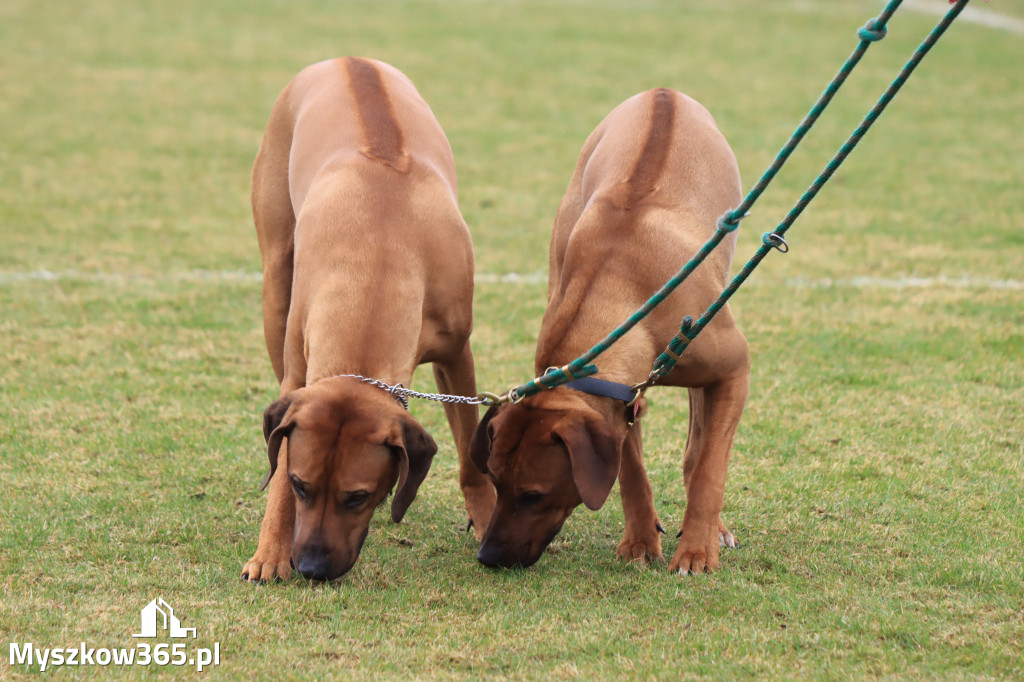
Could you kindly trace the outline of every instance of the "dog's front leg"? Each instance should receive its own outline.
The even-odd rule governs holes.
[[[456,445],[460,461],[459,483],[464,496],[467,512],[477,540],[481,540],[490,520],[496,498],[495,490],[488,477],[479,471],[470,458],[470,443],[479,418],[478,407],[473,405],[458,405],[445,403],[444,408]],[[471,396],[476,394],[475,366],[468,341],[461,353],[453,360],[447,363],[434,362],[433,369],[436,383],[440,392],[448,394]]]
[[[640,561],[647,563],[654,561],[664,561],[661,547],[660,526],[653,502],[653,492],[642,459],[642,438],[641,425],[638,420],[630,430],[623,444],[622,457],[619,474],[619,483],[625,519],[625,532],[616,552],[617,556],[628,561]]]
[[[270,482],[266,511],[261,524],[258,547],[256,553],[243,567],[242,578],[254,583],[270,581],[274,579],[287,580],[291,575],[291,552],[293,540],[295,513],[295,505],[290,483],[288,479],[288,467],[287,440],[279,451],[277,468]]]
[[[719,543],[723,526],[720,519],[730,450],[749,390],[749,374],[742,372],[702,389],[691,389],[690,431],[684,466],[687,496],[687,506],[684,516],[681,539],[668,568],[674,572],[696,574],[717,569],[719,564]]]

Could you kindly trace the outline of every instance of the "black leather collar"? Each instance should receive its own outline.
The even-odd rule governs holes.
[[[633,402],[636,393],[630,386],[592,377],[584,377],[564,384],[568,388],[596,396],[605,397],[621,401],[627,405]]]
[[[595,396],[609,398],[620,401],[625,405],[625,415],[628,426],[632,427],[638,416],[641,402],[637,393],[631,386],[592,377],[583,377],[564,384],[568,388]]]

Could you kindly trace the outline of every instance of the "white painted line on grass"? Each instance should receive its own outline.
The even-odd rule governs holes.
[[[1024,290],[1024,281],[970,277],[952,277],[942,275],[935,277],[917,277],[913,276],[893,278],[866,276],[833,279],[829,278],[790,278],[784,281],[785,285],[794,288],[841,288],[864,289],[895,289],[938,288],[1003,290]]]
[[[0,271],[0,287],[22,282],[57,282],[64,281],[110,285],[163,284],[176,283],[199,284],[257,284],[263,280],[258,272],[195,270],[151,274],[77,271],[79,270],[52,271],[42,269],[27,271]],[[761,287],[770,286],[792,288],[901,289],[938,288],[1024,291],[1024,281],[1020,280],[965,276],[938,275],[933,277],[904,276],[900,277],[865,276],[841,278],[816,278],[794,277],[778,282],[765,277],[752,279],[744,286]],[[547,274],[542,272],[527,273],[477,273],[475,280],[477,284],[486,285],[538,286],[547,284]]]
[[[548,278],[547,273],[537,272],[525,274],[513,273],[508,273],[499,275],[492,273],[476,273],[475,278],[475,283],[481,284],[547,284]]]
[[[0,271],[0,286],[19,282],[38,281],[65,281],[116,285],[140,283],[145,284],[171,283],[175,282],[194,283],[210,282],[215,283],[257,283],[262,281],[261,273],[238,271],[224,271],[194,270],[154,274],[67,270],[55,271],[42,269],[29,271]]]

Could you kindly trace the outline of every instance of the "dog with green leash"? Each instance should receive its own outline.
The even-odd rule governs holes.
[[[536,349],[535,372],[562,367],[585,352],[643,304],[715,232],[718,219],[743,198],[736,159],[707,109],[688,96],[668,89],[655,89],[632,97],[614,109],[587,139],[556,218],[550,249],[548,301]],[[600,509],[618,478],[625,516],[625,532],[616,552],[621,558],[644,561],[662,560],[661,528],[642,458],[641,422],[646,401],[629,388],[647,378],[651,365],[677,332],[679,320],[689,313],[706,309],[726,284],[737,236],[731,232],[683,286],[601,356],[600,382],[589,378],[490,408],[474,434],[472,459],[493,481],[499,496],[477,556],[487,566],[529,566],[536,562],[578,504]],[[750,362],[747,344],[726,305],[659,384],[688,388],[690,403],[689,432],[682,464],[688,501],[678,544],[669,569],[694,574],[719,568],[719,545],[735,546],[735,539],[720,519],[730,449],[748,395]]]

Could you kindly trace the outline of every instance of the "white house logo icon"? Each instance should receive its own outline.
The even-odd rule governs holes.
[[[186,638],[191,634],[192,638],[196,638],[196,628],[183,628],[178,618],[174,615],[172,607],[159,596],[141,610],[141,633],[133,634],[133,637],[142,638],[157,637],[158,626],[162,624],[162,629],[169,631],[169,636],[173,638]]]

